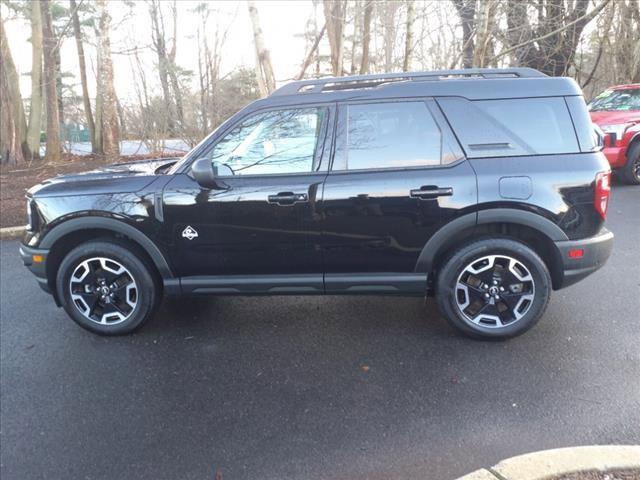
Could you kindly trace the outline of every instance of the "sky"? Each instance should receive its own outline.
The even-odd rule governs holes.
[[[284,84],[296,74],[305,54],[305,40],[298,35],[303,32],[306,21],[313,15],[313,3],[309,0],[260,0],[256,2],[266,43],[270,51],[277,81]],[[134,4],[135,19],[123,23],[122,19],[131,13],[129,7],[118,0],[111,0],[108,5],[112,18],[112,29],[111,36],[116,90],[121,101],[135,101],[134,79],[129,56],[119,53],[151,43],[151,24],[146,4],[142,1]],[[209,4],[215,10],[223,28],[228,26],[228,35],[222,59],[222,75],[240,66],[255,67],[255,55],[252,30],[246,2],[238,1],[218,0]],[[177,62],[181,67],[197,72],[196,26],[199,22],[198,16],[191,11],[200,1],[178,0]],[[32,84],[28,75],[31,69],[30,25],[28,21],[10,18],[5,24],[9,45],[21,79],[20,86],[23,97],[29,98]],[[74,38],[64,40],[61,48],[62,70],[78,74],[78,58]],[[156,58],[153,50],[145,49],[140,53],[148,76],[155,80]],[[85,52],[89,58],[88,73],[92,98],[95,93],[95,56],[93,47],[85,45]],[[77,83],[76,92],[80,93],[79,78],[68,78],[64,83]],[[209,33],[210,43],[213,43],[213,30]],[[216,16],[212,15],[210,25],[214,24]],[[2,10],[2,17],[6,18],[6,10]]]

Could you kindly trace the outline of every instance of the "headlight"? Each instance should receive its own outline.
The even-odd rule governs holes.
[[[32,230],[32,224],[33,226],[32,217],[32,212],[31,201],[27,199],[27,224],[26,226],[28,230]]]
[[[35,214],[34,208],[30,199],[27,199],[27,222],[26,229],[31,232],[36,231],[37,227],[37,222],[38,218],[36,212]]]
[[[632,124],[630,123],[626,123],[622,124],[618,124],[606,125],[601,126],[602,131],[609,134],[612,134],[616,137],[612,140],[616,141],[621,140],[625,132]]]

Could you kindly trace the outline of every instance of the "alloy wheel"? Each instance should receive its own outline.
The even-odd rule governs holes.
[[[535,283],[530,272],[522,262],[512,257],[504,255],[488,255],[475,260],[468,264],[462,271],[457,280],[455,288],[455,298],[457,307],[465,319],[472,324],[488,328],[501,328],[511,325],[521,319],[531,308],[535,295]]]
[[[138,288],[135,280],[131,273],[121,264],[115,260],[103,257],[94,257],[83,261],[75,268],[70,278],[69,285],[70,296],[75,306],[84,317],[93,322],[102,325],[114,325],[124,322],[130,317],[138,302]]]

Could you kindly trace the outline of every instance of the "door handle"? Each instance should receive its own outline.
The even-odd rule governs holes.
[[[449,196],[453,195],[453,187],[424,186],[423,186],[418,189],[414,189],[410,190],[410,197],[414,198],[425,199],[429,199],[436,198],[442,196]]]
[[[280,205],[292,205],[296,203],[307,202],[308,200],[308,195],[305,193],[281,192],[274,195],[268,195],[268,203],[274,203]]]

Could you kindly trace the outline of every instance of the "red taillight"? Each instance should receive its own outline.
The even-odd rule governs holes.
[[[597,211],[599,212],[603,219],[606,218],[606,215],[608,207],[610,194],[610,182],[611,172],[601,172],[596,175],[595,184],[595,188],[594,205]]]

